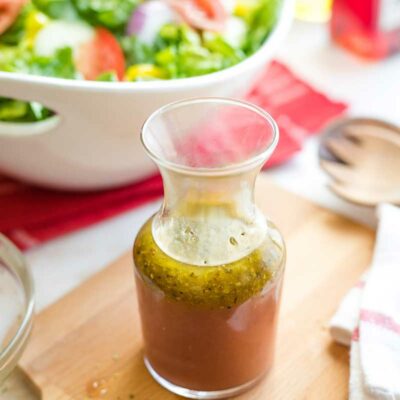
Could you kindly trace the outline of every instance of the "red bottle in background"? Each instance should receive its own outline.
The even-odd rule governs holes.
[[[380,59],[400,51],[400,0],[335,0],[333,5],[331,23],[330,22],[331,35],[335,42],[355,53],[365,58],[372,59]]]

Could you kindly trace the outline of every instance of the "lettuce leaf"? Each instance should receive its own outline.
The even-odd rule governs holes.
[[[15,47],[10,47],[2,46],[0,49],[0,70],[12,72],[20,72],[37,75],[57,77],[73,79],[77,77],[77,73],[73,61],[72,49],[67,47],[59,50],[51,57],[36,56],[32,51]],[[45,119],[54,114],[53,112],[40,104],[36,102],[28,102],[0,97],[0,121],[29,122],[39,121]]]
[[[97,76],[96,80],[98,81],[109,82],[117,82],[118,80],[118,78],[115,72],[114,71],[110,71],[108,72],[104,72]]]
[[[246,54],[251,54],[258,50],[265,40],[277,21],[282,2],[282,0],[260,0],[260,5],[256,8],[250,21],[249,20],[250,27],[245,44],[243,48]]]
[[[41,11],[46,14],[50,17],[56,19],[73,20],[77,20],[77,12],[73,5],[71,0],[32,0],[33,4]]]
[[[224,38],[219,34],[208,32],[202,34],[186,25],[180,25],[166,24],[160,31],[155,43],[155,63],[168,71],[171,78],[178,78],[191,77],[205,74],[215,72],[228,67],[237,63],[244,58],[243,50],[234,48],[224,40]]]
[[[75,6],[80,16],[91,24],[96,26],[99,25],[114,31],[121,31],[125,27],[131,16],[133,11],[139,3],[139,0],[73,0]]]
[[[21,72],[36,75],[73,79],[78,77],[73,58],[72,48],[66,47],[64,48],[58,49],[54,55],[48,57],[35,55],[32,51],[25,51],[10,64],[8,70],[11,70],[15,72]]]
[[[36,102],[32,102],[30,103],[18,100],[11,99],[0,97],[0,121],[11,122],[34,122],[46,119],[55,113],[40,104]]]
[[[154,59],[154,55],[155,51],[152,47],[142,42],[134,35],[130,36],[125,36],[121,37],[119,41],[122,49],[124,53],[127,66],[128,65],[153,63]]]
[[[22,101],[4,98],[0,98],[0,121],[13,121],[18,120],[23,117],[28,113],[28,109],[29,105],[28,103]]]

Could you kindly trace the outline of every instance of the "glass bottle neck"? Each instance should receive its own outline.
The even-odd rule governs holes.
[[[186,263],[206,266],[223,264],[235,261],[251,253],[263,241],[266,230],[266,221],[256,206],[254,200],[254,186],[259,167],[236,175],[220,176],[188,175],[165,169],[161,169],[164,183],[164,202],[160,211],[155,217],[153,223],[153,235],[160,248],[171,257]]]

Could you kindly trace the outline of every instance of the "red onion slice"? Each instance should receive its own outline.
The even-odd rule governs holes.
[[[166,24],[179,20],[179,18],[169,4],[163,1],[157,0],[153,0],[142,3],[134,10],[126,29],[126,33],[129,35],[135,34],[143,42],[149,44],[153,42],[161,27]]]

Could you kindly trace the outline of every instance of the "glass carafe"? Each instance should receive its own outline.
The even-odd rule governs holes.
[[[203,98],[183,101],[165,106],[150,116],[142,129],[142,141],[148,154],[158,164],[164,183],[164,201],[160,211],[147,221],[136,237],[133,252],[135,267],[135,275],[144,342],[145,363],[150,373],[162,386],[182,396],[203,399],[225,398],[247,390],[265,376],[272,364],[275,344],[275,335],[285,257],[285,247],[281,236],[274,224],[265,218],[254,202],[254,187],[256,178],[261,168],[273,151],[278,141],[278,129],[272,118],[261,109],[248,103],[225,99]]]

